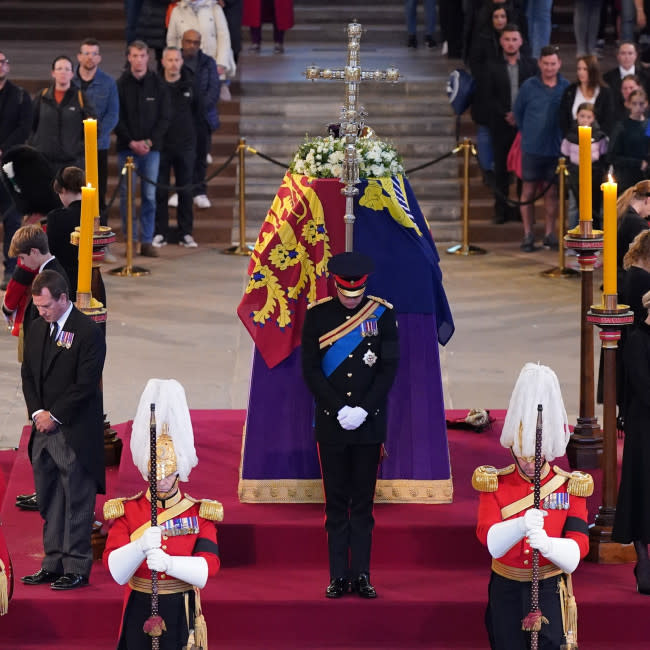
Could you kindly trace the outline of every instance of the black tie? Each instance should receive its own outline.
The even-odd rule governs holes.
[[[51,327],[50,334],[50,341],[53,345],[56,341],[58,330],[58,322],[54,322]]]

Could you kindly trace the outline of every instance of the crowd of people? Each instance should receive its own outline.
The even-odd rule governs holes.
[[[57,173],[66,168],[84,168],[84,119],[97,119],[98,189],[101,223],[106,226],[108,161],[111,133],[115,134],[120,170],[129,156],[133,156],[137,173],[142,177],[142,205],[138,221],[134,226],[134,239],[141,255],[155,257],[169,239],[168,207],[178,207],[178,244],[189,248],[198,246],[193,236],[193,208],[209,208],[211,204],[207,195],[206,178],[212,132],[219,127],[218,102],[236,68],[237,51],[233,51],[226,14],[217,0],[184,0],[175,3],[127,2],[127,61],[122,75],[116,80],[101,69],[101,44],[94,38],[86,38],[80,45],[75,59],[61,53],[51,62],[51,84],[31,95],[10,81],[10,51],[0,51],[0,152],[5,182],[0,185],[0,210],[4,226],[4,271],[1,289],[5,289],[18,262],[8,254],[9,242],[28,212],[16,207],[16,195],[27,193],[18,181],[30,184],[33,180],[21,178],[18,148],[30,147],[42,156],[39,169],[51,187]],[[152,28],[156,8],[164,6],[168,13],[169,29],[165,30],[165,13],[161,16],[162,41]],[[47,212],[62,205],[50,190],[52,201],[41,207],[40,219],[45,223]],[[123,226],[126,218],[126,189],[121,182],[120,206]],[[171,170],[178,192],[168,197]],[[155,52],[159,62],[149,61],[150,52]],[[115,261],[109,248],[106,260]],[[142,40],[145,34],[153,40]]]
[[[530,21],[515,3],[489,0],[474,12],[464,57],[475,83],[471,107],[471,116],[477,127],[478,160],[486,183],[495,194],[494,223],[521,219],[523,228],[522,252],[536,251],[534,202],[543,195],[545,231],[542,246],[556,250],[558,246],[556,222],[558,214],[557,165],[560,155],[567,160],[569,196],[568,229],[577,225],[579,191],[578,174],[578,126],[591,126],[592,142],[593,218],[596,228],[602,224],[600,183],[611,166],[621,192],[648,177],[649,141],[647,115],[650,78],[639,58],[638,47],[634,40],[621,40],[617,47],[617,66],[602,74],[594,46],[576,58],[575,82],[563,77],[559,48],[545,42],[540,48],[533,38]],[[517,180],[516,200],[508,197],[512,176]]]

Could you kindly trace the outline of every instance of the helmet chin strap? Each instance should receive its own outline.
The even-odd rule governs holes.
[[[178,475],[176,475],[175,479],[172,485],[169,490],[163,493],[159,491],[157,496],[163,507],[164,507],[165,501],[175,496],[178,491]]]

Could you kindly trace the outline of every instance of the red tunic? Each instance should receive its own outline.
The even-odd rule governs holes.
[[[285,31],[294,26],[293,4],[293,0],[273,0],[276,26],[280,30]],[[252,27],[260,27],[262,23],[262,4],[263,0],[244,0],[243,6],[242,25]]]
[[[25,310],[31,295],[31,285],[34,278],[38,274],[38,269],[31,269],[25,266],[20,259],[18,259],[16,268],[13,273],[12,277],[7,286],[2,307],[3,310],[8,316],[14,312],[14,321],[12,333],[15,337],[19,335],[20,325],[22,324]]]
[[[162,549],[170,555],[183,556],[197,556],[204,557],[208,565],[208,576],[215,576],[220,566],[220,559],[216,552],[201,550],[201,547],[217,546],[217,534],[215,522],[199,517],[200,502],[194,504],[175,518],[198,517],[199,532],[195,534],[188,534],[172,536],[166,535],[164,529],[162,537]],[[145,494],[136,499],[124,501],[124,515],[114,520],[110,528],[103,557],[104,566],[108,569],[108,557],[112,551],[129,543],[131,534],[151,518],[151,504]],[[150,579],[152,574],[144,560],[134,575],[141,578]],[[166,580],[176,580],[172,576],[162,573],[158,573],[159,585]],[[161,517],[167,510],[159,507],[157,516]]]
[[[533,489],[532,480],[522,477],[517,470],[510,474],[499,476],[499,484],[496,492],[481,492],[476,533],[482,544],[487,545],[487,534],[493,524],[504,521],[501,512],[502,508],[531,494]],[[584,559],[589,549],[589,541],[587,531],[587,511],[586,498],[567,494],[567,481],[553,493],[566,495],[569,505],[569,509],[546,509],[547,515],[544,519],[544,529],[549,537],[563,537],[575,540],[580,548],[580,557]],[[524,569],[531,568],[532,549],[524,537],[498,559],[502,563],[512,567]],[[555,471],[549,468],[548,474],[541,481],[542,486],[555,477]],[[539,559],[540,567],[551,564],[547,559],[540,554]],[[508,520],[523,516],[525,509],[505,519]]]

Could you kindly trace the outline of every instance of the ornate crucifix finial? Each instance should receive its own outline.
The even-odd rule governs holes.
[[[313,64],[305,70],[305,77],[313,81],[320,78],[342,80],[346,83],[345,101],[341,109],[339,136],[345,139],[345,153],[341,181],[345,186],[342,192],[346,197],[346,213],[344,219],[346,224],[345,251],[353,251],[353,227],[355,219],[352,203],[359,190],[354,186],[359,182],[359,164],[355,145],[357,137],[363,131],[366,112],[358,106],[359,87],[360,81],[386,81],[394,83],[399,80],[399,70],[391,65],[385,70],[366,71],[361,70],[359,60],[362,25],[352,21],[347,28],[348,40],[347,63],[344,69],[320,68]]]

